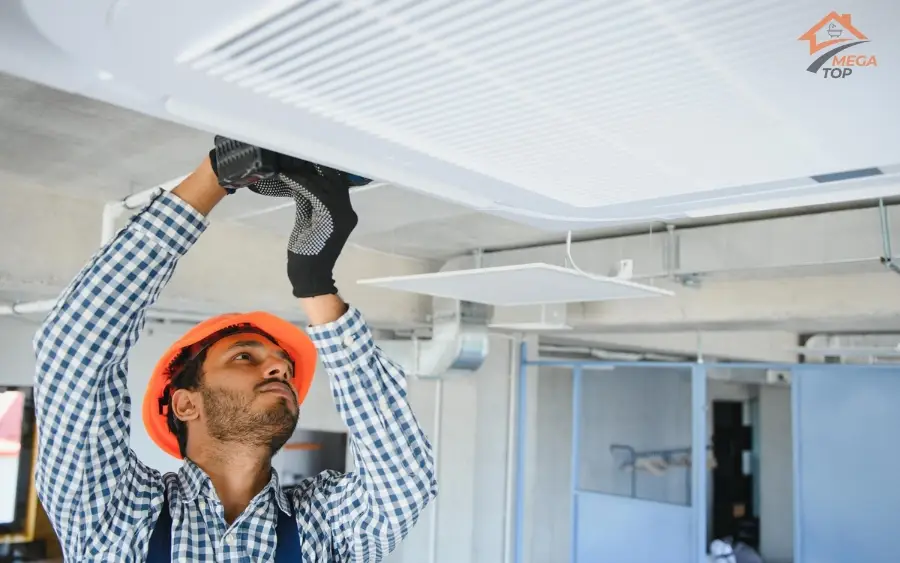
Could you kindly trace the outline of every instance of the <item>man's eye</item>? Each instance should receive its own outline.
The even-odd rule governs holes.
[[[251,359],[251,355],[247,352],[243,352],[236,355],[233,359],[236,360],[247,360]]]

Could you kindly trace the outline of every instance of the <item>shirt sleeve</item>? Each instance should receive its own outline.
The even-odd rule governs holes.
[[[174,195],[163,191],[109,243],[100,249],[66,289],[35,335],[36,371],[35,398],[38,432],[37,493],[62,544],[67,562],[102,558],[104,545],[113,545],[133,533],[149,534],[148,515],[161,504],[163,497],[160,474],[139,462],[129,446],[131,403],[127,387],[127,356],[143,329],[146,308],[153,304],[175,270],[176,262],[194,243],[206,227],[205,218]],[[143,531],[136,530],[140,522],[145,522]]]
[[[433,450],[407,401],[406,377],[402,368],[382,354],[360,312],[352,307],[335,322],[308,328],[330,377],[330,384],[337,408],[351,434],[350,444],[356,463],[356,471],[343,476],[336,484],[330,503],[333,535],[336,551],[342,555],[341,561],[379,561],[394,549],[417,521],[423,509],[438,494]]]

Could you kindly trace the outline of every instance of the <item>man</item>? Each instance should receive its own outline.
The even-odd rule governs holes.
[[[35,394],[39,433],[37,491],[70,562],[190,561],[245,562],[304,561],[379,561],[403,539],[437,491],[432,449],[407,403],[404,372],[379,352],[359,311],[341,301],[332,278],[333,265],[358,219],[350,206],[349,180],[343,173],[219,137],[208,158],[171,193],[162,192],[85,266],[61,297],[35,336],[37,363]],[[165,354],[152,375],[143,406],[143,419],[153,440],[169,454],[185,460],[179,472],[163,475],[139,461],[129,446],[130,399],[127,388],[127,356],[142,331],[147,307],[154,303],[180,260],[207,227],[207,215],[229,192],[247,188],[266,196],[295,198],[297,219],[288,248],[288,276],[311,325],[306,333],[267,313],[224,315],[195,326]],[[291,435],[314,371],[317,351],[328,373],[336,406],[349,428],[357,470],[346,475],[328,470],[294,488],[282,488],[270,460]]]

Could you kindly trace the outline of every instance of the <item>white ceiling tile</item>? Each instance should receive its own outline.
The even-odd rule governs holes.
[[[515,306],[554,303],[586,302],[666,296],[674,295],[671,291],[622,279],[599,276],[589,276],[572,269],[541,263],[441,272],[408,276],[399,276],[359,280],[361,284],[427,295],[502,306]]]

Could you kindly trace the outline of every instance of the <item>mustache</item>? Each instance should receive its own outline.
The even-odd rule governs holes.
[[[261,390],[265,387],[270,387],[276,385],[281,385],[286,389],[293,395],[296,401],[297,396],[295,390],[287,383],[283,381],[271,380],[273,381],[265,381],[255,386],[255,391],[259,392]]]

